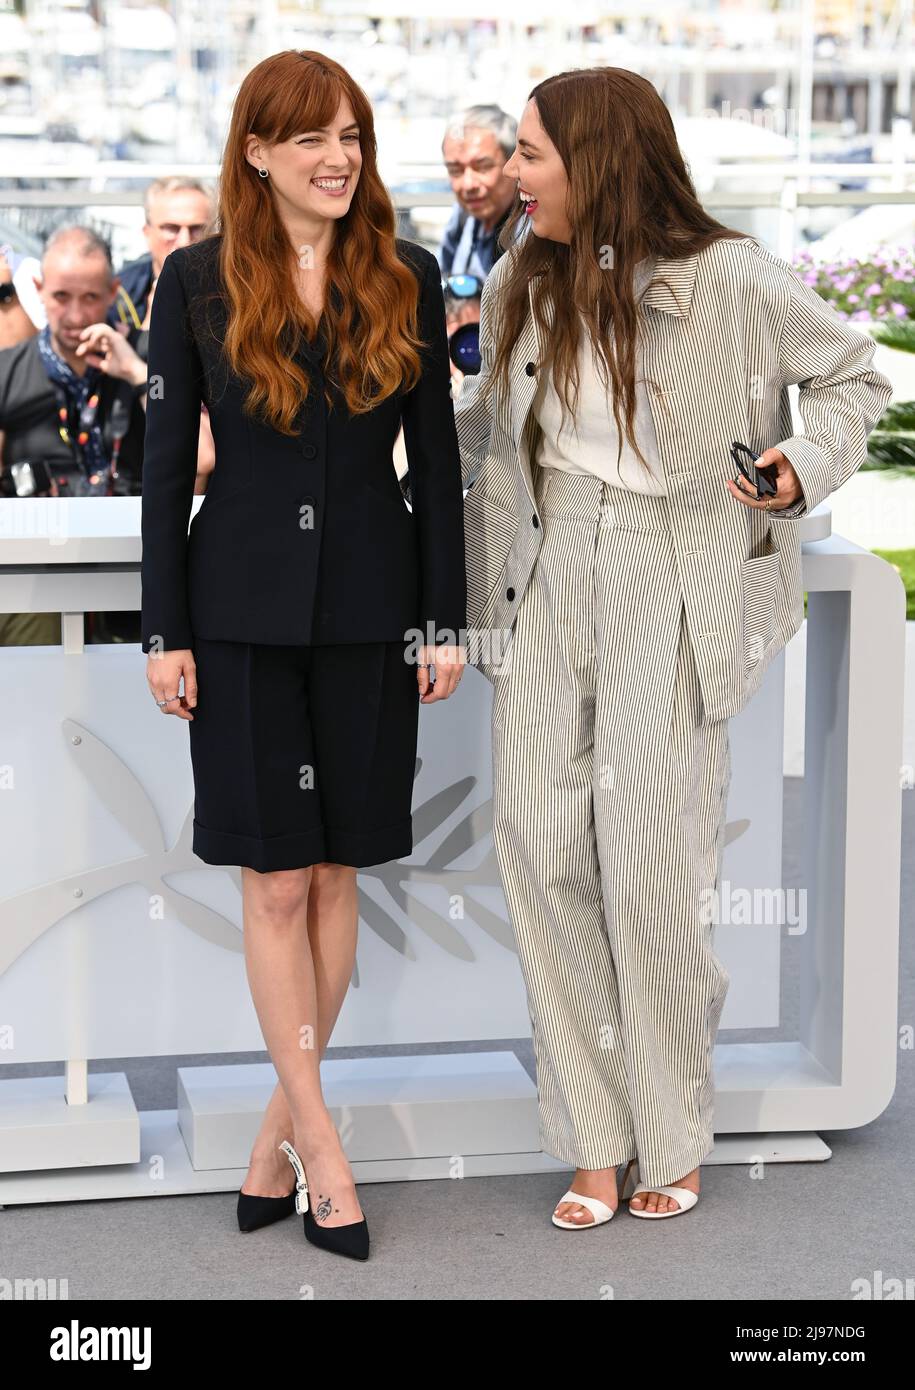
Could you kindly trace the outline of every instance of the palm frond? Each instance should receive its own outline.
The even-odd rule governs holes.
[[[900,320],[894,321],[888,320],[884,322],[871,324],[870,330],[871,336],[880,344],[898,351],[915,352],[915,322],[908,320]]]
[[[894,430],[886,429],[873,430],[868,438],[868,464],[864,466],[868,471],[872,469],[896,469],[915,470],[915,428]],[[906,403],[911,407],[912,403]]]

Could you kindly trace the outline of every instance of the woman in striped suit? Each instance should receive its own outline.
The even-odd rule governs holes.
[[[537,1069],[542,1147],[577,1170],[553,1214],[554,1223],[574,1230],[608,1221],[618,1205],[617,1166],[626,1163],[632,1214],[656,1218],[687,1212],[698,1201],[700,1164],[713,1148],[712,1049],[730,977],[712,949],[730,767],[727,721],[755,692],[771,660],[804,620],[798,521],[846,480],[866,457],[866,436],[890,400],[890,382],[871,366],[875,343],[842,319],[765,246],[709,218],[696,198],[667,110],[650,82],[621,68],[560,73],[531,92],[505,173],[517,180],[521,200],[499,238],[505,251],[485,284],[481,308],[481,373],[466,380],[455,405],[464,476],[469,658],[492,682],[494,840],[529,1001]],[[797,383],[805,434],[794,436],[787,387]],[[734,440],[757,458],[734,470]],[[529,218],[529,232],[513,247],[520,218]]]

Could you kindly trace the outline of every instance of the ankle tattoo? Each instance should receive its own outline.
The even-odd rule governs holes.
[[[317,1205],[314,1208],[314,1214],[316,1221],[326,1221],[333,1211],[333,1205],[330,1197],[319,1194]]]

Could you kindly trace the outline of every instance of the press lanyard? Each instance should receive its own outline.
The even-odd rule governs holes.
[[[114,494],[114,484],[119,475],[117,466],[122,441],[129,425],[129,415],[118,395],[114,398],[110,417],[111,455],[107,468],[102,473],[91,471],[86,459],[85,446],[89,438],[89,432],[96,422],[100,398],[100,390],[96,389],[91,392],[79,413],[78,425],[75,429],[71,420],[71,408],[66,394],[59,382],[52,382],[57,400],[58,420],[58,429],[61,439],[76,452],[77,462],[92,487],[110,496]]]

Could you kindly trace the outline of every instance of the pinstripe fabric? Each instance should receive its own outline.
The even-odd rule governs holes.
[[[753,238],[718,241],[697,254],[677,259],[659,258],[642,302],[643,364],[649,383],[649,401],[670,503],[671,535],[707,719],[723,719],[740,711],[758,687],[769,664],[804,621],[798,517],[812,510],[850,477],[866,457],[866,438],[892,397],[890,382],[871,365],[876,343],[833,311],[785,262]],[[534,486],[538,426],[532,408],[545,349],[533,312],[535,293],[542,292],[547,325],[553,322],[548,290],[535,279],[529,286],[531,311],[511,357],[509,390],[480,401],[480,388],[491,369],[501,287],[513,268],[513,251],[501,256],[483,287],[480,329],[482,373],[466,380],[454,407],[465,485],[465,534],[469,629],[502,636],[510,633],[542,543]],[[805,497],[791,515],[747,508],[730,495],[724,481],[734,473],[729,446],[737,439],[759,452],[774,445],[783,451],[798,473]],[[806,433],[793,436],[788,385],[800,384],[798,405]],[[495,663],[473,657],[469,657],[491,681]]]
[[[866,437],[892,397],[889,380],[873,368],[874,341],[838,316],[786,263],[752,238],[719,241],[693,256],[658,260],[642,301],[642,361],[668,495],[659,497],[611,487],[598,478],[538,468],[538,427],[532,407],[547,348],[533,311],[539,295],[549,331],[553,310],[545,281],[529,283],[530,312],[510,358],[509,388],[480,401],[480,388],[491,370],[502,286],[515,265],[511,249],[497,262],[483,289],[480,326],[481,374],[468,379],[454,405],[464,480],[469,657],[492,682],[494,840],[527,990],[537,1062],[542,1146],[575,1167],[604,1168],[638,1155],[644,1181],[664,1185],[696,1167],[713,1146],[711,1053],[728,983],[703,915],[701,894],[718,886],[730,765],[727,720],[750,700],[771,661],[804,620],[798,519],[847,480],[866,458]],[[746,508],[728,493],[734,439],[760,452],[775,445],[792,461],[805,495],[791,516]],[[494,637],[511,659],[498,661],[475,646],[474,633]],[[788,385],[797,383],[804,435],[793,437]]]
[[[513,627],[510,660],[495,673],[493,707],[494,839],[528,997],[537,1066],[541,1143],[545,1151],[576,1167],[612,1167],[637,1154],[645,1182],[667,1184],[695,1168],[713,1147],[712,1047],[728,985],[728,974],[712,952],[711,926],[703,924],[700,894],[718,885],[731,761],[726,721],[703,722],[701,693],[686,621],[667,498],[612,487],[596,477],[542,468],[537,475],[543,541]]]

